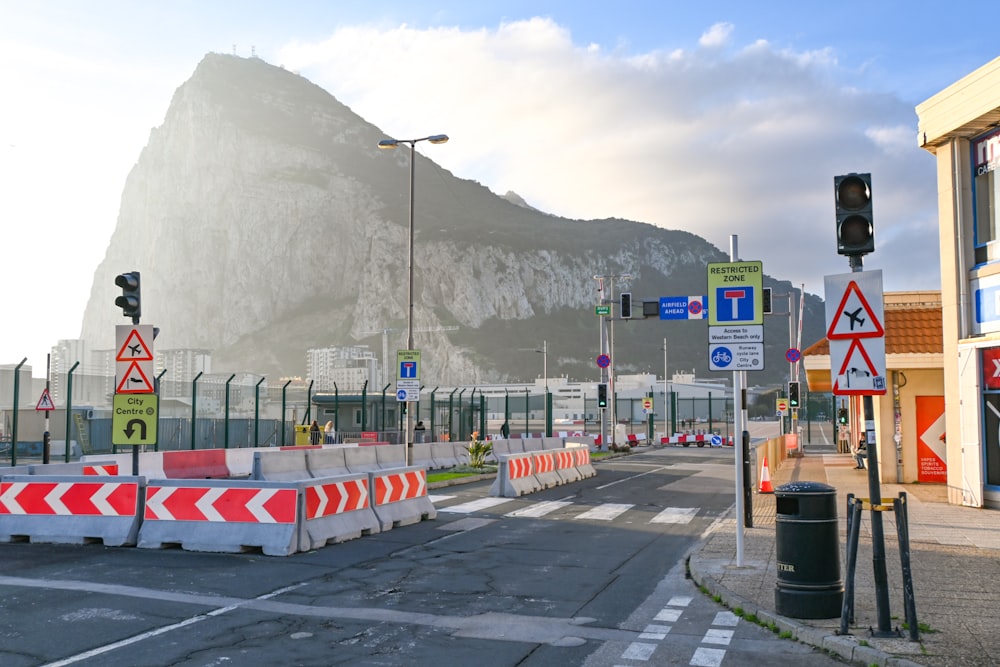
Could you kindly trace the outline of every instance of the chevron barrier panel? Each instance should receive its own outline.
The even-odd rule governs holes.
[[[83,475],[48,476],[36,475],[10,475],[0,479],[0,541],[7,542],[25,540],[42,543],[80,544],[99,541],[108,546],[136,545],[139,528],[139,513],[145,488],[145,478],[119,476],[112,479],[83,481]]]
[[[552,450],[533,452],[533,458],[534,474],[539,483],[545,488],[552,488],[563,483],[563,480],[555,470],[555,452]]]
[[[145,509],[137,543],[140,548],[160,548],[177,545],[186,550],[231,553],[242,552],[259,547],[265,555],[286,556],[298,550],[299,484],[250,480],[152,480],[147,484]]]
[[[387,531],[394,527],[409,525],[423,520],[436,518],[437,512],[427,494],[426,472],[424,468],[412,466],[369,472],[369,486],[374,492],[374,511],[379,520],[382,531]]]
[[[573,454],[575,466],[580,473],[582,478],[595,477],[597,473],[591,462],[589,447],[581,445],[576,446],[568,446],[569,451]]]
[[[534,475],[533,454],[529,453],[498,455],[499,464],[497,476],[490,490],[490,496],[509,497],[517,497],[541,490],[543,486]]]
[[[576,466],[573,450],[564,449],[553,452],[555,459],[555,470],[562,480],[562,483],[569,483],[578,481],[584,477]]]
[[[380,532],[380,522],[372,507],[368,473],[316,479],[303,483],[304,498],[299,545],[299,550],[306,551]]]

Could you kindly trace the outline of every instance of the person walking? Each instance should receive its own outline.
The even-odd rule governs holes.
[[[334,444],[335,440],[336,433],[334,425],[332,419],[325,424],[324,431],[324,444]]]
[[[865,459],[867,455],[867,444],[866,437],[863,433],[860,438],[854,452],[857,464],[855,469],[865,469]]]
[[[318,445],[320,442],[320,434],[321,430],[318,424],[318,420],[313,420],[311,424],[309,429],[310,435],[310,444],[314,445]]]

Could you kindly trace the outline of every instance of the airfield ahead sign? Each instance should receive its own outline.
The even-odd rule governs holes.
[[[825,276],[825,291],[827,332],[830,348],[832,393],[836,395],[886,395],[886,366],[884,332],[884,312],[881,270]]]

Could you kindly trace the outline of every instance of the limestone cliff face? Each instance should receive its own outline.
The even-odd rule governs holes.
[[[191,79],[178,88],[161,127],[155,129],[125,184],[117,227],[96,273],[80,334],[94,350],[114,345],[114,325],[127,323],[113,303],[118,291],[112,280],[120,272],[136,269],[142,273],[143,321],[161,327],[158,348],[196,347],[213,349],[215,370],[249,371],[275,375],[303,374],[307,348],[362,343],[381,354],[381,336],[366,332],[394,329],[390,350],[403,346],[407,307],[408,148],[380,152],[376,143],[386,135],[305,79],[259,60],[212,54],[200,63]],[[706,263],[726,260],[719,250],[693,234],[623,220],[573,221],[548,215],[526,206],[517,196],[498,197],[477,183],[459,179],[418,154],[415,262],[415,328],[458,326],[459,331],[417,333],[417,346],[424,351],[424,376],[433,384],[468,383],[539,376],[539,358],[523,351],[549,340],[549,374],[591,378],[597,350],[596,275],[630,273],[635,297],[704,293]],[[620,355],[620,370],[654,370],[665,331],[661,322],[625,322],[631,354]],[[706,369],[704,323],[693,322],[676,343],[684,353],[672,358],[671,367]],[[771,337],[783,353],[787,343],[780,334]]]

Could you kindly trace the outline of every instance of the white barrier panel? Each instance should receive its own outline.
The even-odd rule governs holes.
[[[302,483],[304,499],[300,521],[299,551],[306,551],[380,532],[380,523],[372,508],[370,494],[369,478],[367,474],[357,474],[315,479]]]
[[[521,440],[524,453],[525,452],[541,451],[544,447],[544,439],[540,437],[532,437]]]
[[[184,550],[229,553],[242,552],[254,547],[262,549],[264,555],[287,556],[298,549],[299,485],[293,482],[273,482],[250,480],[152,480],[147,485],[145,510],[138,541],[139,548],[160,548],[179,544]]]
[[[345,459],[348,470],[352,473],[366,473],[379,468],[378,455],[378,450],[384,446],[378,445],[374,445],[345,449]]]
[[[431,443],[431,456],[434,460],[436,469],[446,469],[461,465],[455,453],[455,443],[446,442]]]
[[[490,496],[509,497],[516,497],[541,490],[543,487],[533,474],[532,455],[528,453],[499,455],[499,462],[498,473],[490,490]]]
[[[319,478],[344,475],[350,474],[346,461],[346,448],[333,448],[318,450],[310,450],[306,452],[306,464],[311,478]]]
[[[406,444],[399,444],[397,445],[380,445],[372,448],[376,450],[377,456],[378,468],[386,469],[391,468],[402,467],[406,465]]]
[[[435,519],[438,513],[427,495],[426,470],[418,467],[403,467],[369,473],[369,488],[373,489],[374,511],[384,532],[394,527],[417,523],[425,519]]]
[[[252,480],[275,481],[299,481],[311,478],[306,462],[306,451],[324,451],[322,450],[271,450],[269,451],[255,451],[253,457],[253,471],[251,476]]]
[[[565,448],[564,447],[563,437],[546,437],[542,439],[542,450],[553,450]]]
[[[431,452],[431,443],[414,443],[411,449],[410,465],[420,467],[427,469],[433,469],[437,467]]]
[[[89,478],[78,475],[65,476],[14,475],[3,477],[0,483],[0,541],[7,542],[23,539],[41,543],[82,544],[99,540],[107,546],[135,545],[140,522],[139,514],[145,482],[142,477]]]

